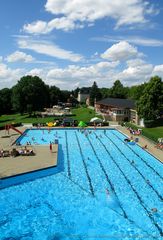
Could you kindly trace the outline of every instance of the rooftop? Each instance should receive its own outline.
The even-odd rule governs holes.
[[[96,102],[96,104],[108,105],[109,106],[121,108],[129,108],[134,109],[135,107],[135,101],[128,99],[111,98],[110,98],[106,98],[102,100]]]

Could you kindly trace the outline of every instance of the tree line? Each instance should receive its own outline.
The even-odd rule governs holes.
[[[51,107],[59,102],[68,102],[70,103],[75,102],[79,91],[83,91],[87,90],[90,95],[90,104],[93,105],[95,100],[97,101],[107,97],[116,98],[128,99],[132,99],[136,101],[137,108],[139,116],[147,120],[153,120],[162,115],[163,115],[163,83],[161,78],[157,76],[153,77],[147,82],[139,85],[128,87],[124,87],[120,80],[116,80],[111,88],[98,88],[98,87],[95,81],[91,87],[77,88],[71,91],[66,90],[62,90],[55,86],[50,86],[44,83],[42,79],[37,76],[25,76],[20,79],[16,85],[11,88],[5,88],[0,90],[0,115],[5,114],[9,114],[18,112],[22,114],[26,112],[30,114],[33,112],[42,110],[46,107]]]

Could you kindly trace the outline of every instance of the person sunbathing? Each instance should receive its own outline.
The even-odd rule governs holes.
[[[162,151],[163,147],[163,143],[161,142],[162,143],[158,143],[154,146],[158,149],[161,149]]]

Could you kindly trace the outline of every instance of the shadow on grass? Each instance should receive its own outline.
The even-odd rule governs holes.
[[[14,121],[16,119],[14,118],[7,118],[9,119],[0,120],[0,123],[9,122],[10,121]]]

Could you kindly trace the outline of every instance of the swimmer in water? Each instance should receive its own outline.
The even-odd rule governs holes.
[[[154,213],[158,212],[157,208],[153,208],[150,210]]]
[[[110,194],[108,188],[106,188],[106,193],[108,197]]]

